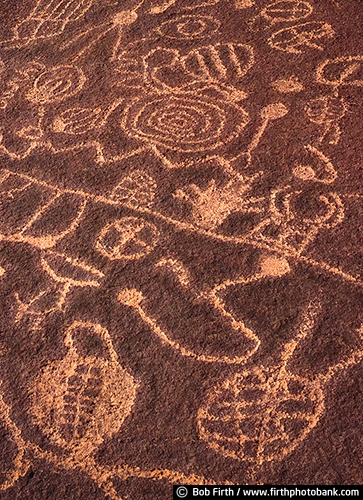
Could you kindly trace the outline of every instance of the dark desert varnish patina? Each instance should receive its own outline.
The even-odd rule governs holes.
[[[363,61],[362,2],[341,0],[126,0],[21,0],[0,3],[0,374],[0,498],[6,500],[171,499],[172,484],[359,484],[363,483],[362,399],[363,315],[362,241],[363,190],[362,114]]]

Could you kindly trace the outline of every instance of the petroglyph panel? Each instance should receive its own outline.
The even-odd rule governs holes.
[[[360,121],[363,48],[359,21],[363,10],[359,2],[329,0],[325,6],[309,0],[77,0],[19,0],[0,4],[0,332],[0,498],[34,498],[51,486],[54,498],[64,498],[63,485],[70,500],[91,491],[96,498],[163,500],[173,484],[312,484],[363,483],[357,457],[363,456],[359,381],[362,377],[362,178],[362,129]]]

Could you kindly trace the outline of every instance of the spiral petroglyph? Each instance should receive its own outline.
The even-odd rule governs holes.
[[[125,110],[121,125],[126,133],[144,141],[175,150],[185,152],[194,152],[212,150],[229,142],[241,132],[249,120],[247,113],[240,107],[235,104],[200,96],[193,96],[183,93],[176,95],[151,95],[135,99]]]

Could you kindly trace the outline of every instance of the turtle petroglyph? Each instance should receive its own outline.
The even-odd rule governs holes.
[[[325,390],[327,385],[337,371],[345,369],[359,362],[363,356],[363,336],[360,330],[360,346],[349,357],[329,368],[326,374],[321,374],[310,378],[294,374],[289,365],[293,358],[295,350],[313,330],[320,307],[317,303],[309,305],[296,336],[284,346],[279,364],[274,366],[254,365],[234,374],[215,386],[207,395],[198,412],[197,425],[200,438],[210,447],[218,453],[226,457],[249,462],[256,467],[260,466],[265,462],[280,460],[292,452],[307,436],[318,423],[325,410]]]

